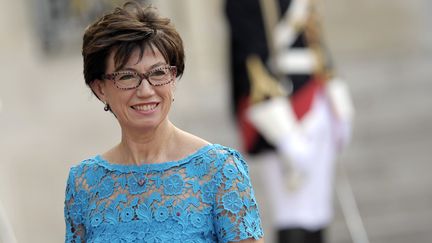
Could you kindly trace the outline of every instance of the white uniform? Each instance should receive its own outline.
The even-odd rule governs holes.
[[[257,160],[266,161],[265,166],[263,166],[266,190],[269,194],[275,222],[277,228],[304,228],[312,231],[324,228],[330,223],[333,213],[333,207],[332,203],[333,193],[334,169],[337,153],[349,142],[351,122],[348,120],[341,120],[336,117],[326,93],[321,88],[315,95],[313,103],[310,109],[300,122],[301,133],[297,135],[302,137],[288,138],[282,146],[291,154],[292,162],[295,170],[301,171],[303,175],[303,179],[299,188],[293,192],[287,190],[280,157],[277,153],[271,152],[258,156]]]

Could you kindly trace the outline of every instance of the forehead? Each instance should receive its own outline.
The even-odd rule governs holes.
[[[167,63],[163,56],[161,52],[154,46],[147,46],[142,50],[138,47],[134,48],[131,52],[129,58],[124,66],[116,66],[115,56],[116,50],[111,51],[110,55],[108,56],[107,65],[107,72],[112,72],[120,70],[126,68],[131,68],[139,70],[144,71],[151,67],[155,64],[160,63]]]

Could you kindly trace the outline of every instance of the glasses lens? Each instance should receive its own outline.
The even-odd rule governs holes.
[[[140,81],[140,79],[137,74],[129,72],[121,72],[117,74],[115,78],[116,85],[120,88],[125,89],[134,88],[138,86]]]
[[[165,68],[160,68],[153,71],[149,74],[149,78],[150,82],[154,85],[163,85],[168,83],[171,82],[172,77],[171,73],[171,69],[168,67],[163,67]]]

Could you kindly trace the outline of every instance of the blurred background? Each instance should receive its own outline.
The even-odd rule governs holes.
[[[432,81],[432,14],[432,2],[427,0],[362,0],[321,0],[320,13],[322,17],[325,37],[339,72],[349,84],[356,108],[356,115],[352,143],[338,161],[344,165],[371,243],[432,242],[432,158]],[[84,85],[80,47],[84,26],[104,9],[123,1],[36,0],[32,1],[18,0],[12,1],[0,0],[0,206],[13,228],[18,242],[64,242],[63,200],[68,168],[84,159],[106,150],[119,141],[119,128],[113,116],[103,111],[103,106]],[[172,18],[185,42],[187,60],[185,74],[179,82],[171,119],[181,128],[211,141],[241,149],[236,128],[229,112],[229,84],[227,68],[227,32],[222,0],[158,0],[153,2],[165,16]],[[329,233],[329,242],[338,243],[352,242],[339,203],[335,200],[336,216]],[[250,164],[251,175],[263,213],[268,242],[272,242],[271,228],[265,221],[267,206],[257,174],[261,165]]]

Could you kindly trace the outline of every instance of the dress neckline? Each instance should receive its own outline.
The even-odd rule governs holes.
[[[148,172],[153,171],[162,171],[170,168],[176,166],[186,163],[192,160],[193,158],[205,153],[211,149],[220,145],[216,144],[208,144],[203,146],[194,152],[181,159],[172,161],[168,161],[159,163],[151,163],[138,165],[132,164],[119,164],[110,162],[103,158],[101,154],[96,155],[94,158],[95,163],[104,167],[110,170],[123,172],[128,173],[135,171],[140,171],[140,172],[144,171]]]

